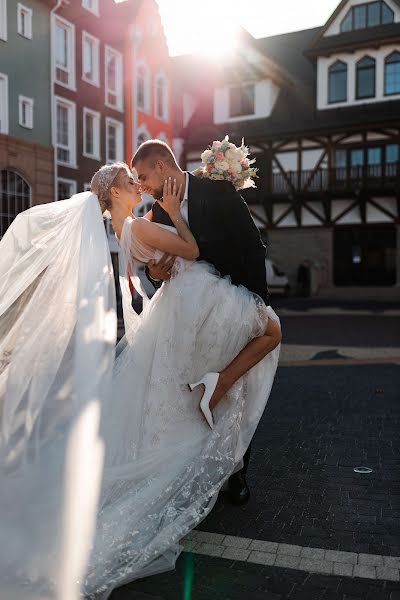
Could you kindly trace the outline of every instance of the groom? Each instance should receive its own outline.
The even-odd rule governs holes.
[[[229,275],[233,284],[242,285],[258,295],[269,305],[269,300],[265,267],[265,247],[261,240],[259,232],[242,197],[228,181],[214,181],[207,178],[196,177],[189,173],[181,170],[172,151],[167,144],[158,140],[150,140],[142,143],[131,160],[131,168],[135,170],[142,190],[158,200],[162,198],[164,181],[169,177],[176,178],[178,186],[182,185],[181,213],[188,224],[197,242],[200,252],[199,259],[212,263],[222,276]],[[232,502],[238,505],[246,503],[250,495],[246,480],[246,474],[250,457],[250,446],[243,457],[244,467],[229,478],[229,490]],[[158,264],[150,263],[147,274],[155,287],[159,287],[161,280],[169,280],[174,259],[165,258]],[[168,215],[157,201],[146,217],[161,224],[172,225]]]

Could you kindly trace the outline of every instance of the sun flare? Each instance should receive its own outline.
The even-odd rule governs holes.
[[[188,2],[185,6],[184,16],[178,11],[162,11],[162,21],[167,32],[171,54],[176,54],[175,49],[184,48],[186,52],[220,60],[231,53],[237,45],[239,27],[237,16],[226,0],[221,0],[219,4],[206,0],[200,4]]]

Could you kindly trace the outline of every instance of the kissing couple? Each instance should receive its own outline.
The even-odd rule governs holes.
[[[0,560],[0,576],[22,580],[35,593],[57,589],[64,556],[55,561],[54,539],[46,535],[50,523],[62,534],[66,526],[60,515],[65,489],[59,477],[74,450],[67,439],[84,405],[97,405],[99,417],[99,437],[104,448],[101,483],[80,479],[76,477],[72,503],[83,497],[82,512],[91,493],[97,500],[91,541],[79,587],[84,597],[107,598],[112,589],[130,581],[172,568],[182,548],[178,542],[210,512],[224,483],[231,477],[229,488],[239,502],[248,495],[242,464],[247,467],[250,443],[269,396],[278,363],[281,335],[279,319],[268,304],[264,245],[242,197],[216,168],[218,178],[194,176],[180,169],[170,148],[158,140],[143,142],[132,159],[131,170],[124,162],[103,166],[92,178],[91,189],[62,202],[35,206],[17,217],[0,242],[0,511],[0,544],[6,549]],[[116,327],[112,266],[102,216],[108,210],[120,245],[119,262],[125,333],[114,354]],[[147,297],[137,271],[144,264],[158,289],[150,301]],[[132,216],[144,191],[156,199],[151,211],[144,218]],[[133,309],[129,281],[143,296],[143,310],[139,316]],[[67,529],[67,538],[79,546],[79,530]],[[76,459],[77,472],[88,455],[82,451]],[[27,526],[35,544],[25,541]],[[12,531],[14,542],[5,544]]]

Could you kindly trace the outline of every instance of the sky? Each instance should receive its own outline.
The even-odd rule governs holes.
[[[315,27],[323,25],[338,5],[340,0],[157,0],[167,37],[170,54],[175,55],[194,52],[207,54],[216,57],[229,45],[234,36],[234,30],[238,23],[246,28],[255,37],[262,37]]]

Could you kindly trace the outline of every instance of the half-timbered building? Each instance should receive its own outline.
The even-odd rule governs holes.
[[[176,88],[176,139],[184,149],[180,161],[190,169],[198,165],[200,153],[215,139],[220,139],[227,134],[236,144],[243,136],[257,160],[259,171],[256,190],[249,190],[245,194],[254,218],[267,242],[269,256],[287,272],[295,288],[299,265],[305,261],[311,266],[313,289],[325,293],[342,286],[350,288],[390,287],[389,294],[399,292],[400,278],[400,0],[365,1],[343,0],[323,27],[255,40],[243,31],[240,46],[223,66],[217,56],[212,64],[187,56],[175,58]]]

